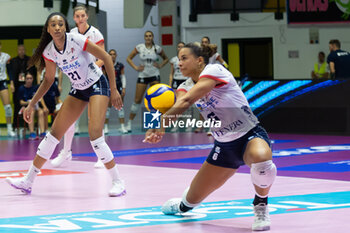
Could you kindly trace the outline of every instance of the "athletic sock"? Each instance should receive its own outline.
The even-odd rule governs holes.
[[[263,196],[265,197],[258,196],[256,193],[253,203],[254,207],[255,206],[262,203],[266,205],[268,204],[268,196]]]
[[[120,177],[119,172],[117,168],[117,166],[116,164],[113,168],[109,169],[108,170],[112,179],[112,181],[116,181],[121,180]]]
[[[33,182],[37,175],[40,171],[40,169],[39,169],[32,164],[29,169],[28,172],[25,177],[26,177],[26,179],[33,183]]]
[[[64,136],[64,144],[63,151],[67,153],[71,151],[72,143],[73,138],[75,133],[75,124],[72,124],[68,130],[66,132]]]
[[[185,212],[189,211],[193,209],[193,207],[189,207],[184,204],[183,201],[181,201],[180,206],[179,208],[181,212]]]

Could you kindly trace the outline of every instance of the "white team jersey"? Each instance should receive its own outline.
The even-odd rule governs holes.
[[[231,73],[221,65],[217,64],[208,64],[202,72],[199,78],[208,78],[220,81],[222,83],[218,85],[205,96],[198,100],[195,104],[204,118],[206,119],[212,119],[221,121],[221,128],[211,128],[212,134],[217,141],[222,142],[228,142],[240,138],[257,125],[259,121],[250,109],[249,104],[244,94],[241,90]],[[192,79],[188,79],[178,87],[178,91],[189,91],[194,85]]]
[[[180,70],[179,64],[179,60],[177,56],[174,56],[171,60],[170,58],[170,63],[173,64],[174,70],[174,74],[173,76],[174,80],[186,80],[187,78],[186,76],[185,78]]]
[[[136,49],[139,54],[140,60],[140,65],[144,65],[144,70],[141,72],[139,72],[138,77],[143,78],[151,77],[160,75],[159,70],[159,69],[152,65],[155,61],[156,63],[158,59],[158,54],[162,53],[162,49],[160,46],[156,45],[152,46],[152,48],[147,48],[144,43],[143,43],[136,46]]]
[[[101,32],[96,28],[90,25],[88,29],[86,30],[84,34],[82,34],[79,32],[77,27],[74,28],[69,32],[83,35],[92,42],[96,44],[98,44],[104,42],[104,38]]]
[[[6,65],[9,59],[10,59],[10,55],[6,53],[2,52],[0,54],[0,81],[6,80],[7,79],[6,70]]]
[[[221,64],[220,61],[217,60],[217,58],[221,55],[219,53],[215,53],[214,55],[209,58],[209,64]]]
[[[43,57],[47,60],[54,62],[69,78],[71,82],[73,88],[80,90],[85,90],[99,80],[102,75],[102,71],[95,63],[95,58],[89,53],[85,51],[88,40],[87,38],[79,34],[70,33],[66,33],[66,39],[64,49],[63,51],[58,51],[55,46],[52,40],[46,47],[43,53]]]

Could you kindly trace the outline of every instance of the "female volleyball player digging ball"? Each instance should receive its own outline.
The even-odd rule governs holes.
[[[115,76],[112,60],[107,52],[81,35],[72,33],[67,33],[69,29],[68,23],[65,17],[60,13],[52,13],[48,17],[44,26],[39,45],[30,61],[31,65],[39,63],[41,67],[45,66],[46,70],[45,78],[30,103],[26,108],[23,113],[25,121],[30,122],[34,119],[30,117],[35,105],[39,100],[47,91],[54,81],[56,65],[70,78],[72,88],[69,95],[65,100],[54,122],[50,133],[47,134],[38,147],[37,154],[27,174],[21,178],[7,178],[6,181],[12,186],[27,194],[31,193],[33,181],[43,165],[51,156],[55,148],[66,131],[77,119],[88,104],[90,109],[89,134],[92,146],[95,153],[104,163],[112,178],[112,188],[109,192],[109,196],[119,196],[125,193],[124,183],[121,179],[111,150],[105,141],[102,133],[105,117],[106,110],[109,102],[109,96],[114,107],[118,109],[122,108],[122,100],[116,88]],[[102,71],[95,63],[95,56],[104,62],[108,76],[111,77],[108,82]]]
[[[221,127],[211,129],[215,140],[213,149],[194,178],[189,188],[185,190],[182,199],[176,198],[168,200],[162,207],[162,213],[172,215],[187,212],[200,204],[206,197],[225,183],[236,171],[242,165],[247,164],[251,169],[251,178],[256,194],[253,202],[255,218],[252,226],[252,230],[270,230],[270,221],[267,203],[267,197],[276,175],[276,167],[272,161],[272,153],[270,147],[270,141],[266,132],[252,112],[244,95],[231,73],[219,64],[207,64],[213,49],[208,46],[199,47],[195,44],[188,44],[178,52],[180,69],[184,76],[192,78],[183,82],[177,90],[179,94],[176,103],[162,116],[162,120],[166,119],[175,120],[175,116],[181,113],[195,103],[205,119],[215,119],[221,121]],[[144,142],[157,143],[162,140],[165,130],[161,129],[151,129],[146,132]]]

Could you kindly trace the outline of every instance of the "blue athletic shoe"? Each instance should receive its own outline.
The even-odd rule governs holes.
[[[44,132],[39,135],[40,138],[44,138],[46,135],[46,133]]]
[[[36,140],[37,138],[37,137],[36,133],[30,133],[29,138],[27,139],[32,140]]]

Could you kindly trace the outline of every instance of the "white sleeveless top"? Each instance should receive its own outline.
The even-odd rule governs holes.
[[[6,80],[7,79],[6,70],[6,66],[9,59],[11,58],[9,54],[2,52],[1,51],[0,58],[0,81]]]
[[[151,46],[153,47],[151,48],[147,48],[144,43],[136,45],[136,49],[139,54],[140,61],[140,65],[144,65],[144,70],[140,72],[139,71],[138,77],[141,78],[145,78],[150,77],[157,76],[161,73],[159,73],[159,69],[152,65],[155,61],[156,63],[158,59],[158,55],[162,52],[162,48],[158,45]]]
[[[172,64],[173,64],[174,70],[174,74],[173,76],[174,80],[185,80],[189,77],[184,77],[181,71],[180,70],[179,64],[179,60],[177,56],[173,56],[175,57],[171,58],[169,62]]]

